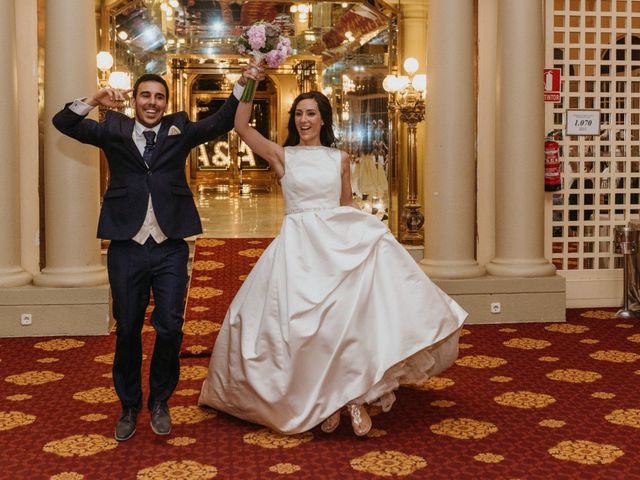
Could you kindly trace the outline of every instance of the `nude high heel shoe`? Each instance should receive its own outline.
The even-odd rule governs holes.
[[[367,434],[370,430],[372,426],[372,422],[370,417],[364,405],[350,404],[347,407],[347,409],[351,418],[351,422],[353,429],[354,433],[358,436],[363,436]]]
[[[339,409],[322,422],[321,426],[321,430],[325,433],[330,433],[336,430],[340,423],[340,419],[341,415],[340,410]]]

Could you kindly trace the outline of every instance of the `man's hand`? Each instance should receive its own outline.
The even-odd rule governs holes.
[[[94,107],[100,105],[110,108],[121,108],[127,100],[126,96],[132,91],[131,89],[127,90],[122,90],[108,87],[100,90],[91,97],[86,100],[86,103]]]
[[[252,59],[249,64],[243,67],[242,71],[242,75],[238,82],[242,86],[246,85],[246,81],[249,77],[257,82],[264,80],[265,78],[264,68],[262,64],[259,65],[254,62],[256,61]]]

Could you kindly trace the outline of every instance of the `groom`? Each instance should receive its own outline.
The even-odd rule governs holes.
[[[191,122],[184,111],[165,115],[169,94],[168,86],[163,78],[154,74],[143,74],[135,83],[131,102],[135,110],[135,120],[113,110],[108,111],[102,123],[85,117],[96,105],[111,108],[123,106],[127,92],[110,88],[101,89],[91,97],[69,103],[53,117],[53,123],[59,131],[81,142],[91,144],[103,150],[109,164],[109,184],[103,198],[98,227],[98,238],[109,239],[107,265],[112,296],[112,310],[117,323],[115,354],[113,366],[113,382],[123,409],[115,427],[115,440],[125,441],[135,433],[137,418],[143,402],[141,379],[142,348],[141,335],[145,313],[153,291],[154,307],[151,319],[156,335],[150,369],[148,407],[150,411],[152,431],[161,436],[171,432],[171,419],[167,403],[179,380],[179,355],[182,338],[184,296],[188,280],[187,266],[189,251],[185,238],[202,232],[201,222],[185,175],[185,161],[191,149],[233,129],[235,112],[247,78],[264,79],[262,68],[246,68],[229,98],[216,113],[198,122]]]

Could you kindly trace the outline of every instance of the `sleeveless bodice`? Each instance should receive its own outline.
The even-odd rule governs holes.
[[[341,187],[341,152],[336,149],[319,146],[306,147],[301,145],[294,147],[285,147],[285,173],[281,180],[286,207],[286,214],[300,213],[333,208],[340,206]]]

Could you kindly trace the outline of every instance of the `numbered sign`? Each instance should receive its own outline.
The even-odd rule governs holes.
[[[600,110],[567,110],[566,115],[566,135],[587,135],[596,136],[600,134]]]

